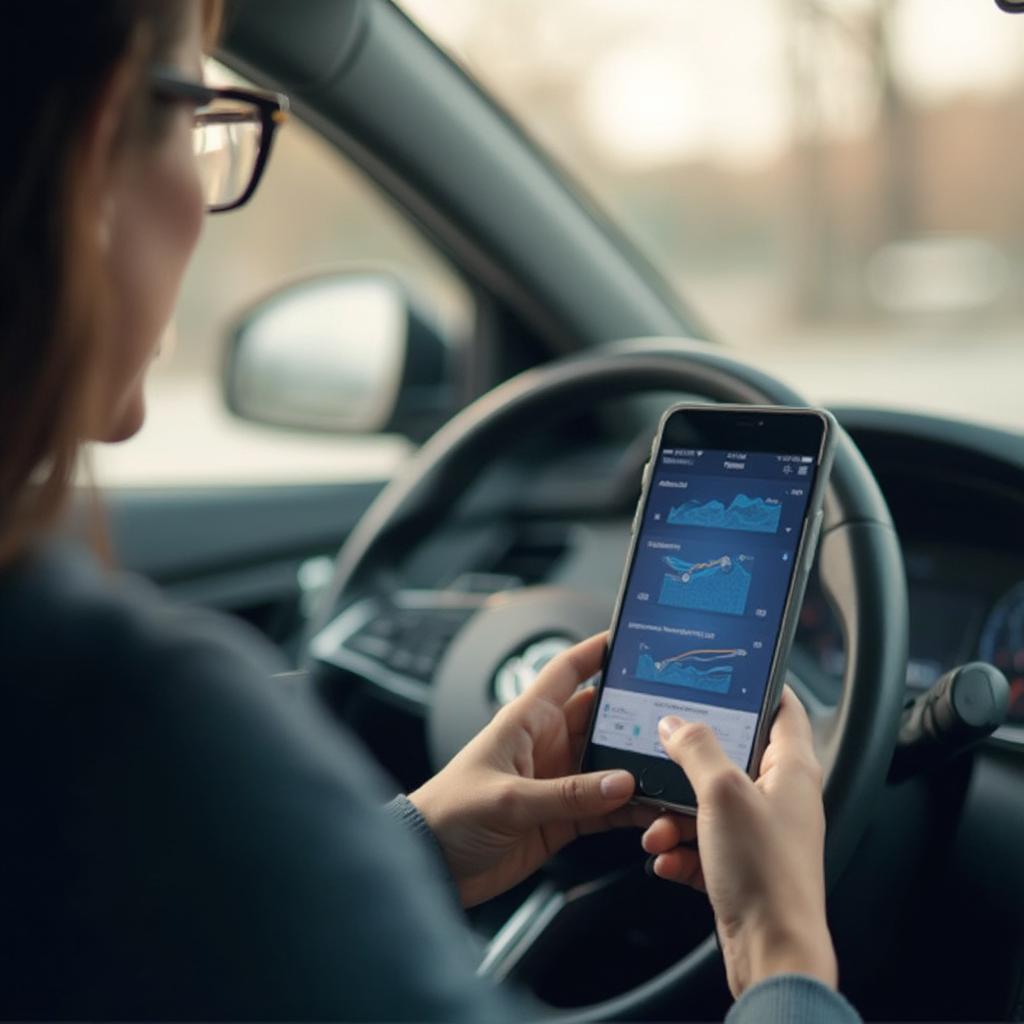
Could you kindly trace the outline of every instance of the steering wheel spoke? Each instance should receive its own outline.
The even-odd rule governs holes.
[[[486,945],[477,970],[478,975],[499,982],[505,981],[528,956],[530,952],[539,942],[551,924],[565,906],[569,898],[569,890],[550,879],[543,879],[514,911]]]
[[[433,684],[438,668],[454,639],[485,603],[486,595],[449,590],[402,590],[387,596],[362,598],[350,604],[313,637],[310,643],[310,654],[317,662],[352,673],[376,688],[389,698],[418,713],[425,713],[433,701]]]

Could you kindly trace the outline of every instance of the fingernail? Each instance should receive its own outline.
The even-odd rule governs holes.
[[[677,716],[665,716],[659,722],[658,727],[660,735],[663,740],[670,738],[673,733],[684,724],[683,720]]]
[[[641,837],[641,846],[644,851],[647,852],[647,846],[648,838],[650,834],[650,828],[643,833]]]
[[[633,777],[628,771],[615,771],[603,777],[600,782],[600,790],[603,797],[610,799],[620,799],[631,794],[634,786]]]

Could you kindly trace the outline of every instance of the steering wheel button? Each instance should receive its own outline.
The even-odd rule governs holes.
[[[370,620],[363,628],[361,632],[371,636],[382,637],[391,637],[397,632],[397,625],[392,617],[382,615]]]
[[[391,645],[388,641],[377,637],[357,634],[346,641],[346,646],[357,652],[381,659],[387,659],[391,652]]]
[[[388,665],[397,671],[407,671],[411,668],[415,660],[414,656],[411,652],[404,648],[399,648],[393,652],[388,660]]]
[[[414,659],[412,670],[418,677],[427,680],[432,678],[437,663],[437,659],[424,655],[420,655]]]

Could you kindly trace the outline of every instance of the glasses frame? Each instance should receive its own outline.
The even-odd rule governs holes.
[[[207,213],[219,213],[234,210],[245,204],[252,196],[264,172],[271,150],[276,129],[288,120],[289,102],[285,94],[243,88],[227,87],[210,87],[186,76],[173,67],[157,66],[150,71],[150,82],[155,94],[160,98],[172,102],[183,102],[195,105],[197,121],[203,116],[198,109],[209,105],[218,99],[249,103],[258,111],[261,127],[259,149],[248,184],[237,200],[228,203],[207,205]]]

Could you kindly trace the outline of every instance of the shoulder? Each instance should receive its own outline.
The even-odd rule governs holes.
[[[63,1016],[146,1017],[156,1008],[165,1017],[482,1020],[513,1017],[475,977],[464,932],[429,860],[378,808],[387,785],[351,736],[269,677],[277,659],[244,626],[172,607],[147,585],[107,578],[90,560],[62,553],[0,575],[0,639],[13,640],[19,676],[0,672],[0,686],[16,689],[15,711],[0,722],[0,759],[12,755],[12,771],[0,772],[0,799],[26,841],[0,855],[5,879],[19,877],[18,896],[32,911],[9,916],[44,925],[48,955],[35,959],[19,944],[19,955],[44,966],[36,1005],[72,1008]]]
[[[238,619],[173,604],[145,581],[106,571],[85,551],[54,547],[0,574],[0,679],[11,727],[16,723],[22,738],[12,737],[19,748],[32,735],[44,737],[65,769],[72,762],[92,774],[106,770],[116,777],[127,759],[141,775],[163,771],[168,760],[187,755],[194,770],[245,772],[253,767],[302,768],[309,752],[335,748],[334,729],[272,676],[288,668],[279,653],[266,639]]]
[[[88,552],[70,545],[57,544],[37,552],[0,573],[0,635],[9,677],[30,677],[34,687],[67,687],[88,680],[94,700],[110,689],[129,690],[144,676],[150,687],[185,670],[202,669],[202,674],[269,676],[286,668],[277,652],[258,632],[231,618],[173,604],[144,580],[102,569]]]
[[[354,738],[326,717],[321,708],[272,677],[287,668],[277,650],[253,629],[234,618],[172,604],[147,582],[103,570],[87,552],[56,546],[0,574],[0,686],[4,691],[10,746],[57,778],[53,784],[63,793],[71,776],[88,782],[77,794],[84,808],[115,810],[143,815],[153,792],[165,793],[161,812],[170,819],[174,811],[192,827],[202,815],[264,817],[269,805],[301,813],[312,792],[330,792],[337,805],[373,805],[386,791],[386,784]]]

